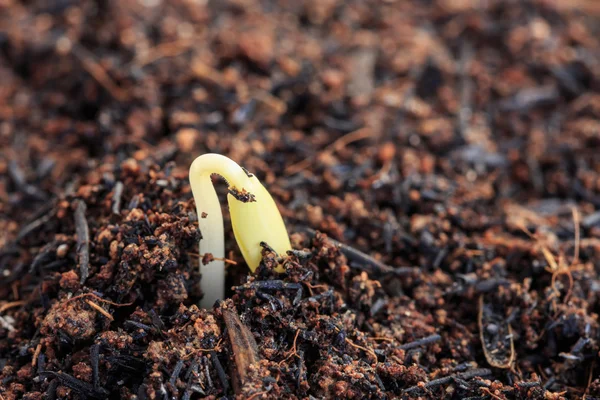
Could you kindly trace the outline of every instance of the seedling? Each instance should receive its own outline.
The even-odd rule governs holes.
[[[229,192],[227,197],[234,235],[243,256],[250,269],[254,272],[262,259],[260,242],[265,242],[279,254],[285,254],[291,247],[288,235],[282,218],[272,197],[256,177],[227,157],[217,154],[204,154],[195,159],[190,168],[190,182],[197,209],[200,230],[202,237],[199,243],[199,252],[201,256],[200,266],[202,274],[201,285],[204,297],[200,305],[205,308],[212,307],[215,301],[224,297],[225,265],[224,260],[224,230],[222,213],[217,194],[211,180],[213,174],[223,177],[227,183]],[[206,265],[202,265],[202,256],[207,253],[211,253],[215,259]],[[276,271],[283,272],[283,268],[279,266]]]

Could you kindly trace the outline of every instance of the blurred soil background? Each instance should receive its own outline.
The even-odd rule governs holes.
[[[228,398],[251,399],[309,398],[386,399],[600,399],[600,277],[600,1],[506,0],[356,1],[56,0],[34,1],[0,0],[0,399],[171,399]],[[250,276],[227,224],[228,298],[210,310],[199,310],[198,227],[186,170],[192,160],[207,151],[227,155],[257,175],[277,201],[297,251],[286,257],[284,276],[272,272],[278,258],[267,250],[257,274]]]

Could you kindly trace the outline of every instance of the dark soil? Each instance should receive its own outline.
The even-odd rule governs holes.
[[[600,277],[600,8],[596,0],[384,1],[133,0],[127,1],[3,0],[0,11],[0,399],[186,399],[211,398],[268,399],[293,398],[563,399],[600,398]],[[286,274],[272,272],[278,256],[265,250],[263,263],[253,276],[245,265],[226,219],[229,268],[227,298],[210,310],[200,310],[197,217],[186,174],[192,159],[206,152],[224,153],[258,176],[278,202],[296,251],[284,259]]]

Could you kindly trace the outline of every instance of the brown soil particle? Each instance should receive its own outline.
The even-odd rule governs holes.
[[[78,300],[70,302],[67,300],[62,302],[57,302],[49,308],[44,319],[41,323],[40,328],[40,332],[45,335],[57,334],[59,331],[68,335],[69,337],[83,340],[91,338],[96,332],[95,327],[95,323],[96,312],[89,307],[83,305],[82,301]]]
[[[0,8],[0,400],[167,399],[378,399],[563,400],[600,398],[600,39],[600,11],[596,1],[449,1],[234,0],[222,1],[160,0],[82,1],[8,0]],[[226,297],[207,310],[200,309],[199,264],[213,260],[213,254],[198,254],[199,226],[187,172],[192,159],[207,152],[225,154],[257,176],[273,196],[286,222],[294,250],[278,256],[265,244],[261,266],[251,274],[236,245],[225,203]],[[254,201],[253,194],[214,180],[222,200],[229,191],[243,201]],[[282,262],[285,274],[274,272]]]

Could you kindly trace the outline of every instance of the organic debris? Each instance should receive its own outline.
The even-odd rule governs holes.
[[[0,24],[0,399],[161,399],[238,398],[258,400],[287,398],[410,399],[600,399],[599,355],[600,263],[600,105],[599,10],[595,1],[315,1],[69,1],[3,1]],[[211,152],[226,155],[253,172],[273,196],[289,230],[293,251],[278,255],[264,242],[262,263],[251,275],[229,230],[225,231],[226,297],[211,309],[200,309],[199,263],[214,256],[198,253],[199,223],[188,180],[188,166],[197,155]],[[213,182],[223,198],[228,189],[221,179]]]

